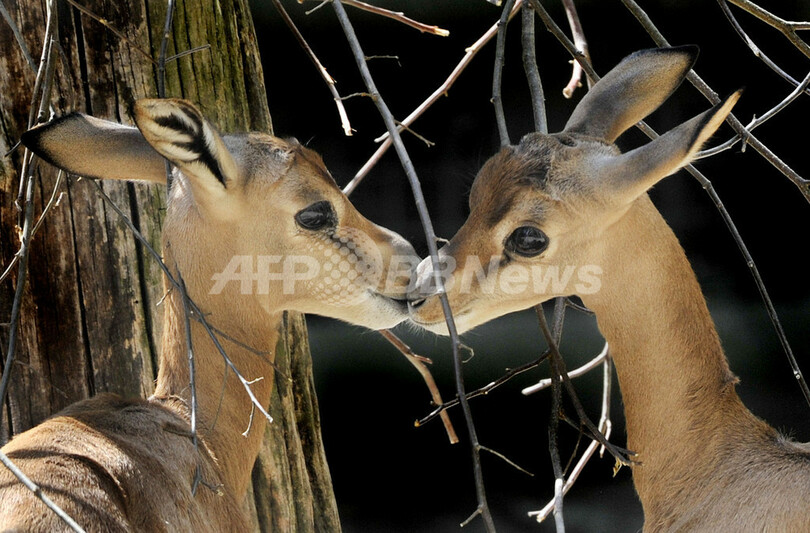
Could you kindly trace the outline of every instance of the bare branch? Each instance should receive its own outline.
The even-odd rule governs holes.
[[[612,427],[611,421],[609,416],[611,391],[611,362],[607,354],[607,345],[605,345],[605,357],[601,359],[600,363],[603,367],[603,380],[602,411],[598,427],[599,431],[604,435],[605,439],[609,439]],[[596,440],[592,440],[565,480],[564,484],[561,489],[562,495],[567,494],[574,484],[590,459],[600,447],[600,443]],[[538,511],[528,512],[529,516],[535,517],[538,523],[544,521],[554,509],[558,498],[556,485],[555,488],[555,497],[548,502],[544,508]],[[573,378],[573,371],[568,375]]]
[[[350,6],[395,20],[418,30],[423,33],[427,33],[444,37],[449,36],[450,32],[435,25],[430,25],[418,22],[406,16],[401,12],[396,12],[376,6],[365,3],[358,0],[343,0],[343,3]]]
[[[599,354],[585,364],[573,370],[568,373],[569,378],[574,378],[582,376],[602,364],[608,356],[608,346],[607,342]],[[549,387],[552,383],[552,379],[546,378],[541,380],[536,384],[525,388],[522,390],[522,394],[529,395]]]
[[[353,131],[343,104],[343,100],[337,90],[335,84],[335,80],[331,77],[293,21],[288,14],[279,0],[272,0],[274,6],[295,37],[299,44],[315,66],[318,72],[326,84],[335,102],[341,122],[342,128],[345,136],[351,136]]]
[[[381,330],[380,334],[400,351],[413,366],[415,367],[422,377],[431,395],[433,403],[437,405],[443,405],[443,400],[433,377],[425,363],[430,363],[430,360],[414,353],[410,347],[389,330]],[[440,415],[451,445],[460,442],[447,412],[443,411]],[[420,426],[418,420],[414,426]]]
[[[571,30],[574,44],[586,59],[590,62],[590,57],[587,43],[575,5],[573,0],[563,0],[563,4],[568,22]],[[564,97],[570,99],[577,87],[581,87],[582,67],[579,61],[574,58],[571,78],[569,82],[563,90]]]
[[[494,24],[478,40],[465,50],[465,54],[445,81],[424,101],[400,122],[400,129],[411,124],[441,97],[446,96],[449,90],[464,70],[480,50],[497,32],[498,25]],[[343,192],[348,195],[352,193],[392,145],[390,134],[387,132],[374,141],[383,143],[355,175],[351,181],[344,187]],[[516,0],[510,17],[514,16],[522,3],[522,0]]]
[[[167,9],[157,64],[157,89],[159,98],[165,98],[165,71],[167,59],[167,55],[168,43],[170,39],[173,18],[175,7],[175,0],[167,0]],[[170,185],[167,189],[170,190]]]
[[[806,30],[810,29],[810,22],[797,22],[785,20],[767,11],[749,0],[728,0],[729,2],[742,9],[781,32],[794,46],[806,56],[810,58],[810,45],[800,38],[796,31]]]
[[[4,2],[0,1],[0,14],[9,26],[17,42],[23,56],[33,71],[37,71],[37,65],[30,53],[21,33],[7,9]]]
[[[712,148],[700,151],[695,158],[702,158],[707,157],[731,148],[739,141],[743,140],[743,151],[751,132],[784,109],[797,98],[801,95],[805,93],[810,85],[810,72],[804,79],[794,90],[775,106],[760,116],[753,119],[749,124],[744,127],[744,134],[738,134],[729,140],[722,144]]]
[[[528,6],[524,5],[521,10],[522,22],[522,59],[531,97],[531,102],[535,127],[535,131],[548,134],[548,128],[544,93],[537,63],[535,39],[535,14]]]
[[[787,73],[768,57],[754,42],[743,29],[729,8],[726,0],[718,0],[721,9],[735,30],[745,42],[755,56],[761,59],[767,66],[794,86],[798,86],[800,83]],[[805,91],[810,95],[810,90]]]
[[[504,63],[505,46],[507,26],[510,19],[509,15],[516,0],[507,0],[503,5],[500,19],[498,23],[498,32],[496,40],[496,46],[493,77],[492,88],[492,96],[491,101],[494,107],[497,127],[501,146],[508,146],[510,142],[502,101],[501,93],[502,75]]]
[[[552,334],[548,327],[542,305],[535,307],[542,333],[545,337],[550,350],[550,365],[552,394],[551,411],[548,428],[549,448],[555,480],[554,489],[554,510],[555,524],[557,533],[564,533],[565,529],[563,509],[563,494],[562,489],[564,481],[564,473],[561,463],[558,445],[558,434],[559,422],[562,417],[562,398],[561,377],[564,372],[561,355],[557,348],[562,328],[562,321],[564,310],[564,304],[561,298],[557,298],[555,302],[555,325],[560,324],[555,330],[556,335]]]
[[[45,219],[48,213],[53,207],[58,205],[64,193],[57,193],[64,178],[64,171],[59,170],[50,197],[38,219],[31,230],[31,237],[35,236]],[[20,250],[18,250],[6,267],[6,268],[0,276],[0,282],[4,281],[8,275],[12,272],[14,267],[18,262],[20,258]]]
[[[191,404],[190,409],[190,429],[191,439],[195,452],[195,458],[198,454],[199,444],[197,432],[197,418],[198,406],[196,390],[196,368],[193,347],[191,327],[189,318],[191,314],[188,294],[186,288],[184,280],[178,268],[178,280],[182,296],[182,300],[184,311],[184,324],[187,354],[189,369],[189,383]],[[200,481],[202,478],[199,462],[195,467],[195,471],[192,482],[191,493],[195,494]]]
[[[74,0],[65,0],[71,5],[85,15],[102,25],[120,39],[125,42],[137,52],[143,56],[156,66],[158,65],[158,61],[153,58],[151,54],[139,46],[119,30],[112,25],[109,21],[97,15],[85,7]]]
[[[726,120],[736,133],[746,138],[746,142],[770,163],[781,172],[797,186],[807,201],[810,202],[810,180],[804,179],[753,135],[747,135],[741,123],[732,112]],[[667,47],[671,45],[653,23],[649,17],[634,0],[621,0],[628,10],[633,14],[652,38],[657,46]],[[716,92],[709,87],[702,78],[693,71],[690,71],[687,77],[691,84],[697,88],[713,105],[719,103],[720,99]],[[691,165],[686,169],[694,175]]]
[[[377,89],[365,60],[365,56],[350,21],[340,0],[333,0],[332,4],[337,17],[349,43],[357,65],[366,86],[384,121],[411,187],[415,202],[425,234],[432,264],[439,265],[436,237],[418,177],[399,133],[393,116]],[[488,532],[495,532],[495,526],[487,503],[480,458],[479,444],[470,410],[465,395],[462,364],[460,349],[460,341],[441,276],[438,268],[433,270],[434,279],[450,336],[453,355],[457,392],[461,400],[461,405],[470,440],[478,508]]]
[[[26,488],[32,492],[73,531],[79,533],[84,533],[84,529],[71,517],[66,513],[57,505],[29,478],[0,450],[0,461],[5,467],[9,469],[12,473]]]
[[[551,351],[545,351],[538,359],[509,370],[497,379],[480,388],[470,392],[466,396],[467,400],[480,396],[486,395],[498,387],[510,380],[514,377],[527,371],[536,368],[548,359]],[[442,412],[456,406],[460,403],[457,397],[452,400],[450,400],[443,404],[438,405],[436,409],[418,421],[416,425],[421,426],[431,421]]]

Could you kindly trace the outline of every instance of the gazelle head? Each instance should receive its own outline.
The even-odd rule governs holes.
[[[407,318],[406,290],[415,261],[413,248],[402,237],[365,219],[341,192],[319,156],[299,143],[257,132],[221,136],[193,105],[180,99],[139,100],[133,109],[137,129],[75,113],[28,131],[22,142],[47,161],[74,174],[88,177],[166,182],[166,160],[172,164],[173,184],[163,232],[164,260],[172,271],[181,273],[190,294],[204,311],[220,308],[223,302],[247,317],[291,310],[320,314],[376,329],[391,327]]]
[[[579,103],[562,132],[549,135],[534,133],[526,135],[517,146],[506,147],[484,164],[469,194],[470,215],[458,232],[440,251],[440,270],[458,329],[463,332],[499,316],[530,307],[554,297],[575,294],[584,298],[600,290],[600,275],[607,255],[614,253],[611,233],[630,209],[655,183],[689,163],[701,146],[721,124],[739,97],[738,91],[718,105],[643,146],[622,154],[614,144],[615,138],[660,106],[682,82],[698,55],[695,46],[641,51],[626,58],[594,86]],[[437,333],[447,334],[443,313],[435,288],[432,264],[429,257],[419,265],[416,283],[410,294],[411,320],[417,324]]]

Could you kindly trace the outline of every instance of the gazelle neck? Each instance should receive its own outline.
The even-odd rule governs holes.
[[[736,379],[730,371],[712,320],[694,273],[677,239],[646,195],[636,201],[625,216],[606,231],[602,286],[600,292],[585,299],[585,303],[595,311],[600,329],[608,342],[616,367],[625,408],[628,448],[638,454],[636,459],[642,465],[634,467],[634,482],[647,514],[649,499],[662,496],[648,491],[673,489],[691,476],[708,476],[714,451],[726,435],[725,429],[753,417],[742,405],[734,389]]]
[[[194,358],[198,433],[210,454],[216,459],[225,489],[241,499],[246,492],[252,467],[261,445],[266,419],[253,405],[243,385],[232,370],[226,367],[225,360],[203,325],[192,317],[190,321],[192,346]],[[250,299],[224,293],[212,298],[205,290],[195,290],[186,274],[189,294],[205,315],[206,320],[216,331],[217,338],[229,358],[245,379],[251,382],[250,387],[258,401],[268,411],[274,378],[274,360],[281,337],[282,315],[270,316]],[[191,403],[189,360],[186,339],[185,310],[180,292],[172,288],[165,299],[163,338],[155,393],[154,397],[181,397],[190,409]],[[171,257],[170,247],[163,246],[168,265]]]

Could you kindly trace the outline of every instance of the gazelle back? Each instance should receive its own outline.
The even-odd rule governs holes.
[[[193,105],[181,100],[141,100],[133,108],[137,129],[74,113],[25,133],[22,142],[45,160],[72,173],[88,177],[166,182],[166,160],[173,167],[173,184],[163,231],[163,258],[174,279],[184,282],[187,292],[225,347],[234,368],[229,367],[198,316],[192,316],[190,338],[196,363],[199,445],[196,449],[191,440],[188,350],[185,322],[186,305],[179,290],[167,281],[162,345],[155,394],[147,399],[124,399],[107,393],[78,403],[10,441],[2,450],[56,503],[90,531],[242,531],[248,529],[243,502],[266,423],[233,368],[240,372],[260,406],[267,408],[273,384],[273,363],[284,310],[318,313],[375,329],[388,328],[407,318],[405,299],[414,249],[403,238],[364,219],[340,191],[318,155],[297,143],[258,133],[220,136]],[[0,473],[0,530],[55,531],[64,526],[3,468]],[[199,466],[203,481],[194,495],[191,488]]]
[[[504,314],[534,306],[553,297],[577,294],[595,314],[616,366],[625,408],[628,448],[636,453],[633,477],[645,513],[645,531],[810,531],[810,510],[806,495],[810,489],[810,455],[806,446],[787,440],[744,408],[735,391],[736,379],[730,370],[697,280],[676,238],[645,192],[660,180],[686,165],[724,120],[739,97],[739,92],[649,143],[623,154],[613,143],[620,134],[661,105],[683,80],[698,55],[694,46],[641,51],[628,57],[597,83],[578,105],[562,132],[550,135],[529,134],[516,146],[504,148],[484,165],[471,188],[469,218],[439,254],[446,269],[447,293],[460,332]],[[418,267],[417,288],[411,294],[411,320],[432,331],[447,334],[441,308],[432,288],[432,266],[428,259]]]

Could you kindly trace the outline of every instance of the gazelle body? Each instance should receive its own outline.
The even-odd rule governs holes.
[[[192,105],[182,100],[142,100],[135,105],[136,129],[81,115],[70,115],[25,133],[23,143],[46,160],[73,173],[87,177],[143,180],[166,183],[165,160],[172,162],[174,179],[163,231],[164,260],[175,280],[182,280],[191,299],[214,329],[234,366],[250,384],[257,401],[267,409],[273,385],[273,362],[285,310],[318,313],[376,329],[389,328],[408,317],[404,297],[410,273],[404,266],[414,250],[403,238],[364,219],[341,193],[317,154],[296,143],[257,133],[220,136]],[[186,335],[186,305],[180,292],[167,279],[163,336],[155,394],[148,399],[126,399],[107,394],[84,400],[12,439],[2,450],[60,507],[90,531],[243,531],[248,528],[243,502],[266,422],[198,319],[190,319],[190,336],[195,362],[199,446],[195,449],[190,435],[190,376]],[[5,469],[0,470],[0,530],[55,531],[65,526]],[[197,467],[202,483],[191,493]]]
[[[484,165],[471,189],[469,219],[440,252],[441,265],[456,264],[456,273],[447,280],[447,294],[459,330],[463,332],[503,314],[531,307],[553,297],[577,294],[594,313],[616,366],[625,409],[628,448],[637,454],[632,468],[635,486],[645,513],[645,531],[810,531],[810,448],[787,440],[745,408],[735,391],[736,377],[731,373],[701,290],[680,244],[645,192],[658,181],[685,166],[725,119],[740,94],[736,93],[712,109],[639,148],[622,155],[613,143],[618,136],[663,103],[682,81],[697,56],[696,48],[682,48],[641,51],[625,59],[593,87],[578,105],[563,131],[555,135],[529,134],[517,146],[504,148]],[[438,298],[431,294],[431,267],[428,259],[418,269],[417,289],[411,295],[411,320],[437,333],[447,334]],[[566,287],[532,282],[550,268],[587,274],[568,276]],[[475,256],[477,264],[497,266],[480,276],[467,279],[458,271]]]

